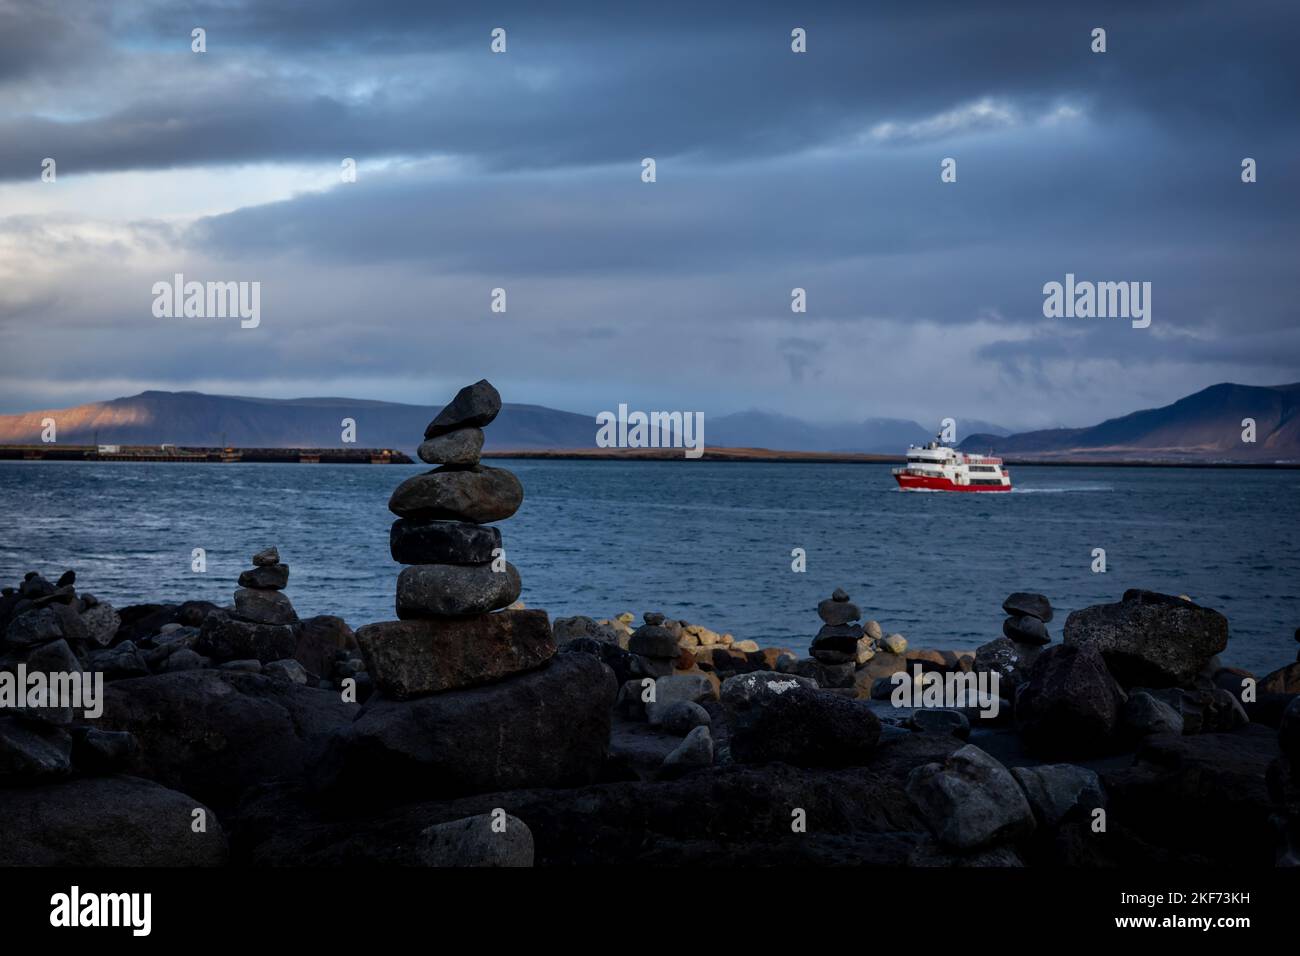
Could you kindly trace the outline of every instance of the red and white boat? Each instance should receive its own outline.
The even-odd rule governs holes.
[[[1011,479],[1000,458],[966,454],[945,446],[934,440],[921,447],[909,446],[906,466],[891,471],[902,491],[1004,492],[1012,489]]]

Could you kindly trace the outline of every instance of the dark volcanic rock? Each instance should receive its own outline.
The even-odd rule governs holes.
[[[522,820],[508,814],[486,813],[433,826],[422,832],[419,853],[424,865],[434,867],[532,867],[534,859],[534,841],[531,833]]]
[[[132,734],[122,731],[109,731],[87,726],[79,726],[72,729],[72,761],[78,772],[101,775],[121,771],[128,767],[138,751],[138,743]]]
[[[1123,710],[1123,718],[1125,726],[1134,736],[1143,737],[1155,734],[1181,735],[1185,729],[1181,713],[1169,704],[1147,692],[1136,691],[1130,694]]]
[[[933,763],[914,769],[907,780],[907,792],[941,845],[964,851],[980,848],[998,842],[1017,840],[1032,833],[1035,827],[1034,815],[1023,792],[1010,772],[1000,763],[975,745],[967,745],[954,752],[944,764]]]
[[[1194,862],[1253,867],[1272,865],[1273,828],[1270,819],[1273,811],[1265,780],[1269,765],[1277,756],[1276,736],[1270,729],[1250,726],[1232,733],[1146,737],[1131,767],[1101,772],[1111,807],[1109,813],[1112,824],[1122,821],[1123,827],[1140,835],[1144,842],[1173,851],[1173,862]]]
[[[26,645],[34,645],[56,640],[64,636],[61,620],[57,611],[51,607],[43,607],[25,611],[15,616],[10,620],[5,637],[9,644]]]
[[[1066,621],[1064,639],[1067,645],[1092,647],[1101,652],[1109,668],[1121,684],[1160,687],[1186,684],[1206,667],[1211,658],[1225,649],[1228,641],[1228,622],[1221,614],[1177,597],[1137,589],[1127,591],[1119,603],[1094,606],[1070,613]]]
[[[260,567],[274,566],[280,563],[280,556],[277,548],[273,546],[255,554],[252,558],[252,562],[255,566]]]
[[[1261,679],[1259,683],[1259,693],[1292,694],[1300,693],[1300,660],[1273,671]]]
[[[612,670],[619,686],[634,678],[641,678],[645,676],[637,655],[611,642],[588,637],[572,638],[559,646],[560,653],[584,653],[595,657]]]
[[[852,766],[868,762],[881,735],[880,723],[868,703],[811,688],[806,678],[757,672],[729,678],[723,685],[722,696],[730,732],[731,754],[736,761],[747,763],[783,762],[798,766]]]
[[[1008,617],[1003,624],[1003,632],[1006,637],[1017,643],[1035,645],[1045,645],[1051,642],[1050,634],[1042,620],[1029,615],[1024,615],[1017,617]]]
[[[1049,623],[1053,617],[1053,610],[1049,600],[1045,595],[1028,592],[1015,592],[1004,601],[1002,607],[1005,613],[1013,617],[1027,615],[1034,617],[1045,623]]]
[[[218,614],[211,614],[205,619],[195,646],[196,651],[219,662],[234,660],[255,659],[265,663],[294,655],[298,641],[294,627],[287,625],[272,625],[243,621]]]
[[[680,650],[678,639],[673,633],[661,625],[655,624],[645,624],[634,632],[629,640],[628,649],[632,653],[651,658],[667,659],[676,658]]]
[[[405,564],[484,564],[493,561],[495,550],[501,547],[501,531],[495,527],[456,521],[416,521],[409,519],[397,519],[390,528],[390,552],[394,561]]]
[[[1119,726],[1124,694],[1108,671],[1100,653],[1095,648],[1058,645],[1044,650],[1033,667],[1028,684],[1022,687],[1016,699],[1015,717],[1025,743],[1032,751],[1047,755],[1067,755],[1105,752],[1113,747],[1112,738]]]
[[[1300,697],[1296,697],[1286,709],[1279,726],[1278,739],[1279,746],[1284,756],[1300,769]]]
[[[86,670],[93,672],[103,673],[105,681],[142,676],[150,671],[145,658],[140,652],[133,641],[125,640],[112,647],[90,651],[87,656]]]
[[[45,782],[52,778],[64,776],[71,772],[71,738],[61,729],[32,724],[11,716],[0,716],[0,786],[12,786],[35,782]],[[10,822],[0,815],[0,820],[4,820],[6,832],[10,829]],[[7,840],[0,840],[1,846]]]
[[[817,611],[819,616],[825,624],[833,626],[846,624],[858,620],[862,615],[857,605],[847,601],[830,598],[822,601],[818,604]]]
[[[217,866],[227,862],[226,838],[216,815],[190,796],[129,775],[77,780],[21,790],[0,791],[0,818],[5,821],[6,838],[0,841],[0,866],[85,867]],[[206,832],[193,832],[194,810],[201,809],[206,813]]]
[[[121,624],[121,619],[111,604],[98,603],[83,611],[80,616],[86,631],[86,640],[89,644],[100,647],[105,647],[112,643]]]
[[[320,615],[302,620],[296,634],[296,644],[291,656],[303,665],[307,672],[318,677],[329,677],[338,652],[357,650],[356,635],[342,618],[330,615]]]
[[[131,732],[140,744],[131,771],[219,807],[232,805],[246,788],[269,780],[296,775],[317,763],[329,734],[348,725],[357,712],[357,705],[343,703],[338,693],[275,680],[262,675],[232,671],[199,670],[171,673],[115,682],[105,687],[104,711],[99,727]]]
[[[484,433],[480,428],[466,427],[423,441],[417,451],[418,457],[424,462],[435,465],[472,466],[478,463],[484,440]]]
[[[356,721],[336,737],[321,775],[322,784],[338,787],[355,799],[394,800],[417,795],[429,798],[535,786],[577,786],[595,782],[602,769],[609,740],[610,716],[617,688],[611,671],[587,654],[559,654],[539,669],[486,686],[439,693],[403,703],[374,696]]]
[[[518,599],[522,587],[517,569],[507,561],[503,572],[494,571],[491,564],[475,565],[455,565],[437,564],[408,566],[398,575],[396,608],[398,617],[403,620],[414,618],[477,615],[507,607]]]
[[[256,589],[241,587],[234,594],[235,615],[247,621],[270,625],[282,625],[296,623],[298,618],[289,598],[278,591]]]
[[[863,637],[862,625],[851,624],[832,625],[828,624],[822,627],[810,645],[810,654],[824,664],[843,664],[856,662],[858,643]]]
[[[484,523],[507,519],[517,511],[523,500],[523,488],[515,475],[504,469],[478,465],[468,469],[441,468],[406,479],[392,494],[388,509],[400,517],[424,520],[448,520]]]
[[[985,672],[999,675],[999,691],[1005,695],[1011,695],[1017,686],[1027,681],[1033,666],[1042,652],[1038,646],[1019,644],[1006,637],[1001,637],[977,648],[972,670],[977,673]]]
[[[402,700],[434,692],[483,684],[538,667],[553,656],[556,649],[545,610],[503,611],[460,620],[416,620],[370,624],[360,628],[356,637],[376,688],[387,697]]]
[[[254,567],[241,573],[238,579],[238,583],[241,588],[280,590],[287,586],[289,575],[289,567],[284,564],[274,564]]]
[[[1029,767],[1017,767],[1010,771],[1025,793],[1039,824],[1049,828],[1057,828],[1067,817],[1080,817],[1091,822],[1091,811],[1106,807],[1106,798],[1099,777],[1095,771],[1072,764],[1052,764]]]
[[[493,421],[501,409],[500,393],[485,379],[461,389],[450,403],[446,405],[426,428],[424,437],[428,439],[460,428],[473,427],[482,428]]]

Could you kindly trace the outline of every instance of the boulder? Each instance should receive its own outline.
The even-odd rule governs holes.
[[[505,608],[518,599],[522,586],[517,569],[507,561],[503,572],[493,571],[492,564],[470,565],[430,564],[408,566],[398,575],[396,609],[400,619],[478,615]]]
[[[87,643],[93,646],[105,647],[112,643],[121,624],[121,619],[111,604],[99,603],[81,612],[81,619],[85,627]]]
[[[0,790],[0,818],[5,821],[6,838],[0,841],[0,866],[64,867],[82,870],[88,867],[178,867],[219,866],[227,861],[226,837],[216,815],[193,797],[129,775],[83,779],[18,790]],[[194,832],[194,810],[203,810],[206,816],[206,832]]]
[[[232,805],[247,787],[280,778],[296,776],[319,760],[330,733],[349,725],[358,705],[343,703],[338,693],[271,679],[263,675],[233,671],[201,670],[177,672],[115,682],[105,687],[103,714],[98,724],[104,729],[130,731],[140,745],[131,767],[133,774],[152,779],[219,808]]]
[[[907,778],[907,794],[941,845],[960,851],[969,851],[1001,842],[1011,842],[1029,836],[1035,828],[1034,815],[1024,793],[1010,772],[1000,763],[976,746],[967,744],[956,751],[943,763],[930,763],[914,769]]]
[[[287,596],[278,591],[240,587],[234,594],[234,613],[238,618],[255,623],[271,625],[282,625],[296,623],[298,618],[290,600]]]
[[[1032,669],[1029,682],[1019,690],[1016,698],[1015,717],[1023,739],[1031,751],[1046,755],[1067,755],[1105,752],[1113,747],[1112,739],[1119,726],[1125,695],[1109,672],[1099,651],[1094,646],[1054,645],[1043,651]]]
[[[1002,607],[1005,613],[1013,617],[1017,617],[1026,615],[1034,617],[1045,623],[1049,623],[1053,617],[1053,610],[1049,600],[1045,595],[1029,592],[1014,592],[1004,601]]]
[[[106,681],[141,676],[149,673],[149,668],[146,660],[133,641],[125,640],[109,648],[91,650],[87,655],[86,671],[102,673]]]
[[[599,623],[590,617],[580,616],[554,619],[552,629],[555,643],[559,645],[578,638],[588,638],[613,644],[618,644],[618,633],[611,625]]]
[[[1161,687],[1185,685],[1203,670],[1211,659],[1225,649],[1228,641],[1228,622],[1221,614],[1177,597],[1137,589],[1127,591],[1120,602],[1089,607],[1071,613],[1066,621],[1064,638],[1066,645],[1096,648],[1104,657],[1108,667],[1121,684]]]
[[[424,437],[428,439],[459,429],[485,427],[493,421],[501,410],[501,400],[499,392],[485,379],[460,389],[452,401],[444,407],[426,428]]]
[[[0,716],[0,786],[13,786],[46,781],[68,775],[72,771],[71,754],[72,740],[65,730],[31,723],[12,716]],[[7,834],[11,829],[11,821],[4,820]]]
[[[390,551],[394,561],[408,565],[435,564],[477,565],[490,563],[501,552],[501,531],[495,527],[458,521],[436,520],[418,520],[399,518],[390,528]]]
[[[229,617],[222,613],[213,613],[205,619],[194,647],[197,652],[220,662],[234,660],[255,659],[264,663],[294,655],[298,642],[298,634],[293,626],[254,623]]]
[[[478,465],[468,469],[450,469],[445,466],[426,473],[415,475],[401,483],[389,499],[389,510],[400,517],[421,520],[448,520],[484,523],[507,519],[517,511],[523,500],[523,489],[517,477],[507,470]]]
[[[795,676],[756,672],[727,679],[721,691],[729,732],[732,758],[742,763],[764,763],[776,761],[804,767],[861,765],[869,760],[881,733],[880,722],[868,703],[809,687],[810,682]]]
[[[865,636],[876,642],[880,641],[884,637],[884,633],[880,624],[874,620],[868,620],[864,626],[864,630]]]
[[[1042,651],[1038,646],[1019,644],[1006,637],[1001,637],[979,647],[975,654],[973,669],[976,673],[998,674],[1000,689],[1006,694],[1013,694],[1016,687],[1028,680],[1031,669]]]
[[[357,644],[355,634],[342,618],[330,615],[319,615],[314,617],[303,619],[296,631],[296,643],[291,656],[302,664],[308,673],[320,677],[329,677],[338,653],[356,650]]]
[[[257,567],[268,567],[277,565],[281,563],[278,549],[275,545],[253,555],[252,560],[253,565]]]
[[[61,618],[55,608],[46,606],[25,611],[11,618],[5,636],[6,641],[11,644],[29,646],[56,640],[65,636]]]
[[[662,713],[668,708],[680,701],[689,701],[697,703],[717,699],[718,693],[713,682],[702,673],[676,674],[658,678],[655,682],[653,700],[646,703],[646,717],[652,725],[657,724]]]
[[[857,620],[862,616],[858,606],[846,600],[840,601],[833,598],[819,602],[817,612],[822,621],[827,625],[832,626],[843,625]]]
[[[484,686],[443,692],[407,702],[373,696],[355,722],[337,735],[322,769],[320,784],[345,792],[351,799],[398,800],[416,795],[426,798],[542,786],[578,786],[596,781],[604,764],[617,685],[610,670],[585,653],[559,654],[539,669]]]
[[[309,679],[306,671],[298,661],[291,658],[268,662],[262,669],[262,673],[274,680],[303,685],[308,684]]]
[[[825,664],[856,663],[859,641],[864,637],[862,626],[855,624],[842,624],[834,625],[826,624],[819,631],[810,646],[810,655]]]
[[[435,619],[382,622],[361,627],[356,636],[369,673],[379,691],[387,697],[401,701],[426,694],[487,683],[541,666],[555,654],[556,648],[545,610],[506,611],[462,619]]]
[[[656,720],[651,723],[664,733],[680,736],[685,736],[697,727],[711,725],[711,716],[700,704],[687,700],[679,700],[665,707],[656,710]]]
[[[428,464],[470,467],[479,462],[484,440],[484,433],[479,427],[465,427],[430,438],[421,443],[417,450],[418,457]]]
[[[1181,735],[1184,731],[1184,723],[1181,714],[1167,703],[1144,691],[1135,691],[1129,695],[1123,710],[1123,719],[1125,727],[1136,737],[1143,737],[1153,734],[1164,734]]]
[[[1044,622],[1037,618],[1029,615],[1023,615],[1018,617],[1008,617],[1003,624],[1003,634],[1012,641],[1022,644],[1037,645],[1045,645],[1050,643],[1051,638]]]
[[[1106,806],[1104,791],[1096,771],[1066,763],[1013,768],[1011,773],[1024,791],[1038,824],[1048,829],[1055,829],[1068,818],[1081,818],[1090,823],[1092,811]]]
[[[906,639],[900,634],[893,633],[886,636],[880,641],[880,645],[883,650],[889,654],[902,656],[906,653],[908,646]]]
[[[711,766],[714,758],[714,746],[708,725],[698,725],[689,731],[683,740],[664,760],[661,775],[667,778],[673,778],[691,770]],[[683,702],[683,706],[699,706],[688,705]]]
[[[677,658],[679,652],[678,639],[673,633],[661,625],[645,624],[633,633],[628,644],[628,650],[644,657],[663,659]]]
[[[647,673],[642,665],[646,659],[637,656],[615,644],[590,638],[575,638],[557,646],[560,652],[584,653],[594,657],[611,669],[620,685],[630,680],[663,675],[654,675]]]
[[[971,729],[968,718],[961,711],[950,709],[921,708],[914,711],[909,721],[911,728],[917,732],[928,733],[949,734],[962,739],[968,739]]]
[[[1300,660],[1273,671],[1260,680],[1258,689],[1260,693],[1293,694],[1300,693]]]
[[[897,672],[908,673],[908,662],[903,655],[885,651],[879,649],[874,656],[864,665],[856,669],[854,683],[867,694],[877,678],[890,677]]]
[[[243,571],[238,578],[238,585],[242,588],[269,590],[281,590],[287,586],[289,575],[289,567],[284,564],[274,564],[272,565],[256,566],[252,569]]]
[[[521,819],[499,811],[495,811],[432,826],[422,832],[417,852],[423,865],[431,867],[532,867],[534,862],[534,841],[531,831]]]

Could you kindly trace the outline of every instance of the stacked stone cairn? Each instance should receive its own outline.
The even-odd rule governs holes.
[[[1053,609],[1046,595],[1028,592],[1014,592],[1002,604],[1003,611],[1008,615],[1003,624],[1003,636],[981,646],[976,652],[975,671],[997,672],[1000,677],[1000,692],[1009,699],[1013,699],[1015,688],[1028,680],[1029,675],[1042,650],[1052,640],[1045,625],[1053,619]]]
[[[494,681],[543,665],[556,651],[545,611],[506,609],[517,601],[522,585],[517,569],[505,559],[500,529],[487,523],[512,517],[523,501],[523,489],[515,474],[480,464],[485,427],[495,419],[501,408],[500,395],[487,381],[463,388],[429,425],[417,454],[425,462],[439,467],[404,481],[391,496],[389,509],[398,516],[389,533],[392,559],[407,566],[397,578],[396,621],[362,626],[357,635],[372,678],[381,693],[397,700]]]
[[[865,635],[864,626],[858,622],[861,616],[859,607],[850,601],[849,596],[842,588],[836,588],[831,597],[818,603],[817,612],[823,624],[810,646],[810,655],[821,664],[826,687],[852,687],[860,654],[869,659],[876,649]]]
[[[265,671],[297,683],[308,683],[308,671],[294,657],[298,644],[299,618],[288,596],[283,593],[289,579],[289,567],[281,561],[277,547],[270,547],[252,556],[252,568],[240,573],[232,607],[206,616],[192,650],[178,647],[173,654],[182,654],[187,661],[191,654],[203,655],[197,667],[214,663],[231,670]]]
[[[480,464],[484,430],[501,411],[500,394],[485,379],[462,389],[428,426],[417,455],[435,469],[406,479],[392,494],[388,507],[397,517],[389,532],[392,559],[408,566],[399,574],[396,589],[396,619],[359,627],[356,637],[377,693],[335,748],[327,771],[336,785],[363,790],[382,779],[391,787],[421,793],[465,793],[595,779],[608,747],[609,715],[616,689],[612,673],[587,654],[559,655],[546,611],[513,607],[522,589],[517,569],[505,559],[500,530],[490,524],[513,516],[523,501],[523,488],[514,473]]]

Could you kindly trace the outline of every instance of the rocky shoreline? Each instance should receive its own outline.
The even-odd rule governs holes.
[[[821,621],[806,658],[657,612],[557,619],[519,604],[520,574],[505,558],[500,527],[524,499],[514,474],[480,464],[483,433],[501,407],[496,390],[484,381],[466,388],[427,428],[419,457],[437,468],[404,481],[390,499],[392,558],[399,563],[394,620],[352,628],[335,616],[299,617],[288,596],[289,568],[274,547],[257,552],[227,607],[199,601],[114,608],[79,589],[71,570],[52,582],[34,571],[0,598],[0,865],[544,865],[589,864],[988,866],[1300,865],[1300,659],[1261,677],[1227,666],[1228,620],[1184,597],[1130,589],[1118,601],[1070,613],[1056,642],[1049,598],[1021,591],[1006,598],[1004,632],[973,652],[911,648],[837,589],[808,613]],[[75,701],[34,693],[76,677],[88,695]]]

